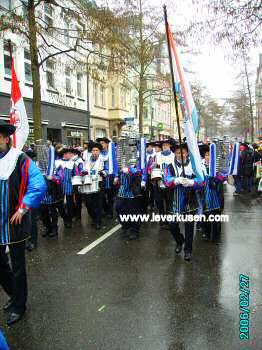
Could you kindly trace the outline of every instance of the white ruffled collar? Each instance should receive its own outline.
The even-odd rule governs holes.
[[[0,159],[0,180],[5,180],[9,179],[15,168],[19,157],[23,152],[16,148],[12,147],[6,154],[4,157]]]

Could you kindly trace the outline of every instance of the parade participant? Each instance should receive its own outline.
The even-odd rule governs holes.
[[[91,146],[93,142],[92,140],[88,141],[85,141],[84,143],[84,147],[83,147],[84,149],[82,155],[83,162],[84,161],[86,161],[91,155]]]
[[[74,194],[73,196],[74,204],[74,215],[75,219],[81,221],[82,203],[82,196],[78,189],[78,186],[73,186],[73,190]],[[72,150],[75,155],[72,159],[73,163],[72,179],[76,176],[80,176],[80,175],[83,170],[83,160],[81,157],[81,152],[77,149],[73,149],[75,150]]]
[[[244,144],[241,146],[245,147],[241,153],[241,164],[243,180],[243,187],[245,191],[250,192],[251,192],[253,183],[254,171],[254,161],[255,163],[254,152],[249,148],[248,144]]]
[[[148,144],[147,142],[146,157],[146,170],[147,178],[145,195],[145,212],[146,212],[149,205],[151,212],[154,208],[154,201],[155,203],[154,194],[154,188],[153,183],[151,180],[151,174],[156,154],[156,153],[153,147],[154,143],[153,142],[149,142]]]
[[[161,181],[159,181],[159,178],[152,178],[152,173],[153,169],[157,169],[158,166],[160,169],[160,165],[157,165],[157,159],[162,156],[161,155],[162,149],[162,145],[161,141],[156,141],[152,143],[155,150],[154,162],[153,163],[151,173],[151,180],[153,185],[154,193],[154,198],[159,214],[162,208],[164,208],[163,199],[160,193],[161,189],[160,190],[160,185]],[[162,177],[162,172],[161,175]]]
[[[155,162],[155,166],[161,169],[162,169],[162,177],[163,177],[165,173],[167,168],[169,165],[174,163],[174,154],[171,150],[171,147],[174,142],[169,139],[167,140],[162,141],[162,153],[158,152],[156,155]],[[159,208],[159,214],[162,215],[166,214],[169,210],[169,206],[172,200],[174,190],[165,185],[164,181],[160,180],[158,183],[158,188],[156,201],[158,202]],[[161,220],[160,225],[161,225],[165,224],[165,222]]]
[[[27,285],[25,255],[25,242],[30,234],[29,209],[38,207],[43,196],[46,190],[46,185],[44,179],[36,165],[21,151],[12,147],[11,136],[17,128],[0,120],[0,190],[2,199],[0,202],[1,229],[0,242],[0,283],[10,299],[4,307],[4,311],[11,311],[10,315],[6,323],[10,326],[20,320],[23,316],[26,310],[27,294]],[[5,253],[7,244],[9,248],[12,268],[10,267],[7,255]]]
[[[224,196],[223,183],[225,179],[223,176],[216,171],[216,146],[214,143],[210,145],[205,145],[199,146],[201,156],[204,156],[203,169],[205,177],[205,181],[204,186],[202,191],[203,195],[203,211],[206,216],[206,221],[202,223],[204,238],[206,241],[211,240],[215,242],[220,242],[221,227],[221,223],[219,222],[208,220],[214,215],[220,215],[224,208]]]
[[[127,214],[135,215],[144,214],[144,204],[143,191],[145,190],[146,182],[146,175],[141,166],[143,162],[142,158],[143,156],[140,151],[139,157],[140,159],[138,160],[134,158],[129,160],[129,167],[122,167],[120,174],[120,185],[116,201],[116,211],[118,215],[119,222],[120,222],[123,228],[123,234],[128,236],[129,240],[135,240],[139,238],[139,233],[141,224],[140,220],[134,221],[130,220],[126,221],[125,220],[121,220],[120,215],[129,215]]]
[[[83,176],[87,177],[88,183],[87,185],[83,186],[83,188],[80,187],[86,206],[88,213],[92,220],[97,230],[101,229],[102,219],[102,205],[103,195],[101,191],[102,176],[106,176],[106,173],[104,171],[104,162],[102,157],[100,157],[100,153],[102,149],[101,145],[98,143],[93,143],[91,147],[92,147],[92,154],[90,158],[84,162],[84,166],[82,174]]]
[[[183,143],[182,146],[182,156],[180,146],[175,146],[175,161],[167,167],[165,177],[165,183],[170,188],[174,188],[173,196],[169,208],[169,213],[174,214],[190,214],[195,215],[198,208],[198,203],[196,195],[196,189],[199,189],[201,186],[198,182],[193,172],[190,160],[188,154],[187,144]],[[192,248],[194,232],[194,220],[190,221],[185,221],[185,237],[180,231],[179,224],[176,220],[170,224],[171,233],[177,244],[175,251],[178,255],[181,251],[184,243],[184,259],[189,262],[192,258]],[[183,172],[182,157],[183,156],[184,171]]]
[[[60,158],[55,162],[56,169],[58,176],[61,180],[61,183],[63,194],[66,198],[66,211],[65,228],[72,228],[72,220],[75,213],[74,193],[73,189],[72,180],[74,164],[73,158],[75,157],[75,150],[72,148],[65,148],[59,154]]]
[[[55,148],[51,144],[47,145],[38,145],[37,147],[38,153],[37,151],[38,166],[44,177],[47,185],[47,190],[43,199],[41,203],[40,210],[40,215],[45,231],[42,235],[44,237],[54,237],[58,235],[58,217],[60,213],[60,215],[64,221],[64,225],[66,226],[66,214],[64,206],[64,198],[61,183],[62,183],[61,172],[56,169],[55,165],[57,154]]]
[[[106,137],[101,138],[97,138],[96,142],[99,142],[102,148],[101,152],[101,156],[105,164],[105,169],[108,175],[102,179],[104,180],[103,187],[103,208],[105,213],[108,218],[112,219],[113,215],[114,201],[116,193],[116,189],[115,187],[118,183],[118,175],[119,177],[118,171],[119,173],[115,152],[115,145],[112,145],[112,142]],[[113,166],[112,170],[109,171],[109,155]],[[110,152],[108,151],[110,147]]]
[[[241,165],[241,163],[240,152],[244,149],[242,145],[241,147],[239,142],[236,142],[233,147],[232,154],[231,152],[231,157],[228,174],[231,176],[233,176],[235,189],[234,195],[238,195],[241,193],[242,187]]]

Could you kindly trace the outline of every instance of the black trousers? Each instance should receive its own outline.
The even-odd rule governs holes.
[[[221,222],[214,222],[216,221],[211,222],[207,221],[202,223],[203,231],[207,239],[211,239],[214,241],[219,241],[221,232]],[[205,213],[206,217],[206,220],[209,220],[210,215],[219,215],[221,214],[221,210],[219,209],[218,209]]]
[[[26,310],[27,294],[27,281],[26,272],[25,249],[25,241],[9,245],[10,257],[12,268],[10,266],[8,257],[5,251],[7,246],[0,245],[0,283],[4,290],[11,299],[13,304],[13,311],[17,313],[22,313]]]
[[[103,193],[103,209],[106,214],[110,216],[113,216],[114,201],[115,197],[115,189],[113,188],[108,188],[110,189],[105,189]]]
[[[74,200],[74,196],[73,194],[71,195],[66,195],[66,221],[70,223],[72,220],[74,216],[76,210]]]
[[[74,211],[73,216],[77,218],[77,219],[81,219],[82,205],[82,194],[78,192],[77,191],[74,195],[75,200],[74,207]]]
[[[155,198],[158,210],[160,215],[162,215],[167,214],[167,213],[172,211],[172,209],[171,207],[173,202],[174,190],[172,189],[167,188],[163,189],[160,189],[156,183],[155,188]]]
[[[133,222],[130,220],[126,222],[127,221],[121,221],[120,216],[121,215],[129,215],[127,214],[136,215],[143,214],[144,212],[144,200],[143,196],[138,196],[140,197],[130,198],[122,198],[118,197],[116,200],[116,210],[118,217],[118,219],[122,226],[124,230],[128,230],[129,229],[138,235],[141,224],[141,221]]]
[[[172,222],[171,224],[170,222],[170,227],[171,233],[177,244],[180,245],[184,244],[184,252],[187,253],[192,253],[192,249],[194,232],[194,222],[186,222],[184,223],[185,227],[185,236],[180,232],[179,223],[177,222]]]
[[[38,238],[38,227],[37,223],[38,217],[38,212],[39,214],[38,208],[33,208],[31,211],[31,224],[30,241],[33,245],[34,244],[35,248],[37,246]]]
[[[148,207],[148,206],[152,209],[154,208],[155,202],[155,195],[154,184],[150,181],[149,180],[146,187],[146,191],[144,193],[144,203],[145,207],[144,208],[145,212],[147,211]]]
[[[48,228],[53,229],[51,228],[56,228],[58,223],[58,219],[59,213],[62,218],[62,219],[66,221],[66,214],[64,206],[62,202],[61,202],[49,205],[41,205],[40,210],[41,219],[45,227]]]
[[[99,224],[100,225],[102,221],[102,217],[103,199],[103,193],[100,191],[98,192],[88,194],[84,194],[84,199],[87,210],[89,215],[95,224]]]

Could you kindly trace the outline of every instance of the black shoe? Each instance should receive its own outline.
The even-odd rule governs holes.
[[[7,320],[7,325],[10,326],[16,323],[21,320],[24,314],[25,313],[18,313],[12,312]]]
[[[56,229],[55,231],[49,234],[48,237],[52,238],[58,236],[58,232]]]
[[[191,261],[192,259],[192,253],[188,252],[185,252],[184,256],[184,260],[187,261]]]
[[[3,310],[6,312],[11,310],[13,306],[12,300],[10,298],[4,306],[3,305]]]
[[[65,227],[66,228],[71,229],[72,227],[72,222],[66,222],[64,223]]]
[[[133,232],[131,232],[129,236],[129,240],[137,240],[139,236],[137,236],[139,235]]]
[[[46,237],[50,235],[49,234],[52,232],[52,228],[50,227],[46,227],[45,231],[42,235],[42,237]]]
[[[26,247],[27,251],[31,252],[32,251],[35,249],[35,245],[33,243],[29,242],[26,244]]]
[[[95,226],[96,230],[101,230],[101,224],[96,224]]]
[[[182,249],[182,244],[177,244],[177,246],[175,250],[176,255],[177,254],[181,253]]]
[[[203,240],[206,241],[210,241],[210,235],[207,234],[203,234]]]

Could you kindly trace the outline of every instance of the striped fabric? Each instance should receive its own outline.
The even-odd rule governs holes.
[[[208,176],[206,176],[205,181],[206,185],[204,193],[204,201],[205,199],[204,206],[204,211],[211,211],[215,209],[219,209],[220,207],[218,190],[217,189],[217,185],[214,189],[211,185],[211,179],[212,181],[212,182],[216,182],[217,180]]]
[[[1,204],[0,208],[1,228],[1,243],[4,244],[8,244],[10,241],[9,220],[9,195],[8,184],[8,180],[0,180],[0,194]]]
[[[65,195],[72,195],[73,193],[72,176],[73,169],[64,168],[63,170],[62,187],[64,196]]]
[[[128,174],[121,173],[120,178],[120,183],[121,183],[118,194],[118,197],[125,198],[134,198],[134,195],[130,189],[130,175]]]

